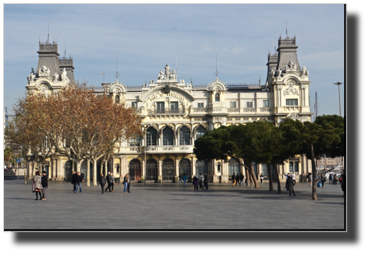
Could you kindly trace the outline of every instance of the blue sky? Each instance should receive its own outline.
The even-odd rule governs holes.
[[[287,18],[288,35],[297,37],[298,59],[301,66],[306,66],[310,73],[310,93],[313,104],[316,90],[318,94],[319,114],[339,114],[338,87],[332,83],[344,80],[344,5],[294,5],[290,4],[278,5],[240,4],[230,5],[177,5],[159,4],[85,5],[4,4],[4,105],[11,109],[17,98],[24,95],[28,75],[32,67],[37,68],[39,40],[43,41],[47,40],[49,22],[50,41],[54,40],[58,43],[60,56],[63,56],[66,42],[66,54],[74,58],[75,80],[86,81],[91,85],[98,86],[104,81],[101,73],[105,73],[105,82],[115,82],[116,58],[118,58],[119,81],[126,85],[140,85],[157,77],[158,73],[167,64],[174,70],[177,62],[178,79],[183,79],[188,83],[192,77],[194,84],[207,84],[215,78],[216,62],[216,53],[218,57],[219,78],[227,83],[257,83],[260,75],[263,83],[266,77],[266,66],[268,52],[274,53],[274,48],[280,35],[285,36],[286,22]],[[343,107],[344,89],[342,84],[341,90],[342,110],[343,116]]]

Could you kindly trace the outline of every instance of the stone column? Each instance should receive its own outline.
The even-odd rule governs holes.
[[[162,182],[162,161],[160,157],[159,156],[158,163],[158,182]]]
[[[124,179],[124,176],[128,173],[130,172],[128,171],[127,170],[127,155],[122,155],[120,159],[120,183],[122,183]]]
[[[196,171],[195,167],[196,159],[195,157],[192,157],[191,164],[191,176],[192,180],[195,174],[195,169]]]
[[[97,184],[97,160],[93,160],[93,185],[96,186]]]
[[[87,186],[90,186],[90,179],[91,175],[90,170],[90,161],[91,160],[87,159],[87,173],[86,178],[87,182],[86,180]]]
[[[105,176],[109,175],[108,174],[108,161],[106,160],[104,164],[105,170]]]
[[[175,181],[176,183],[179,179],[179,164],[180,158],[179,160],[177,155],[175,155]]]
[[[146,167],[145,169],[146,163],[144,162],[146,162],[144,158],[142,162],[143,163],[142,166],[142,172],[141,179],[142,177],[145,181],[146,169]]]
[[[52,161],[53,161],[51,157],[49,161],[48,177],[50,179],[51,179],[52,169]]]
[[[64,179],[64,171],[63,166],[62,157],[58,157],[57,162],[57,176],[56,181],[63,181]]]
[[[217,170],[217,161],[215,159],[212,161],[213,165],[213,171],[211,172],[213,172],[212,176],[213,174],[213,178],[212,182],[214,183],[218,183],[219,181],[219,176]]]
[[[31,179],[32,178],[32,174],[33,166],[32,167],[33,162],[31,161],[29,161],[28,164],[28,179]]]
[[[221,182],[224,183],[228,183],[229,181],[229,171],[228,162],[223,162],[222,160],[221,169],[222,170],[221,177]]]

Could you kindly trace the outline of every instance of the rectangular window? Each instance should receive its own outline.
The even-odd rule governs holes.
[[[132,108],[137,108],[137,102],[132,102]]]
[[[204,108],[202,107],[204,107],[204,103],[198,103],[198,107]]]
[[[247,108],[249,108],[253,107],[253,102],[247,102]]]
[[[298,104],[298,99],[286,99],[286,105],[289,106],[297,106]]]
[[[295,173],[299,173],[299,162],[294,162],[294,171]]]
[[[263,100],[263,107],[269,107],[269,100]]]
[[[230,108],[236,108],[236,101],[231,101],[230,104]]]
[[[164,102],[157,102],[157,113],[164,113],[165,111]]]
[[[293,173],[293,162],[289,162],[289,173]]]
[[[171,112],[178,112],[178,102],[171,102],[170,104],[170,108]]]
[[[129,139],[130,146],[140,146],[140,139],[141,141],[140,137],[134,137]]]

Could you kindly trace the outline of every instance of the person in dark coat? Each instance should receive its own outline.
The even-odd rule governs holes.
[[[46,191],[48,187],[48,178],[46,174],[46,171],[43,171],[42,173],[43,175],[41,179],[42,187],[43,185],[42,194],[42,199],[40,200],[46,200]]]
[[[232,183],[233,181],[232,187],[234,187],[236,182],[236,177],[235,173],[233,173],[232,178]]]
[[[291,196],[292,192],[294,196],[296,196],[294,190],[294,183],[291,176],[289,177],[288,177],[287,182],[287,186],[290,196]]]
[[[205,173],[204,178],[204,184],[205,190],[208,190],[208,177],[207,173]]]
[[[194,190],[198,190],[198,179],[195,175],[193,178],[193,180]]]
[[[329,184],[331,184],[333,178],[331,173],[329,176]]]
[[[100,182],[102,193],[103,195],[105,191],[105,189],[104,188],[106,183],[106,179],[104,175],[105,174],[101,174]]]
[[[203,188],[204,176],[200,173],[198,178],[199,182],[199,185],[202,190],[205,190]]]
[[[346,178],[345,174],[341,174],[343,175],[340,177],[342,177],[342,181],[341,186],[343,192],[343,196],[345,196],[346,186]]]
[[[241,186],[244,186],[245,182],[244,184],[244,176],[241,172],[240,177]]]
[[[128,174],[126,174],[124,178],[123,185],[124,183],[124,191],[122,192],[127,193],[128,183],[128,177],[129,179]]]
[[[76,181],[77,177],[76,171],[73,171],[73,172],[71,180],[71,184],[73,184],[73,192],[75,192],[76,185]]]
[[[130,191],[131,179],[129,174],[126,175],[128,175],[127,184],[127,192],[130,193]]]
[[[106,178],[108,185],[105,190],[106,191],[112,192],[112,188],[113,178],[110,173],[109,171],[108,174],[106,177]]]
[[[77,173],[76,182],[76,186],[75,193],[77,193],[78,191],[79,188],[80,190],[79,192],[82,193],[82,185],[83,177],[82,177],[80,172]]]

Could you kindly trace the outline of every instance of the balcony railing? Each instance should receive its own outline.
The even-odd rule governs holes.
[[[155,115],[172,114],[185,114],[185,110],[184,108],[180,109],[171,109],[173,108],[169,109],[169,108],[167,109],[155,109],[157,110],[148,109],[148,114],[151,115]]]

